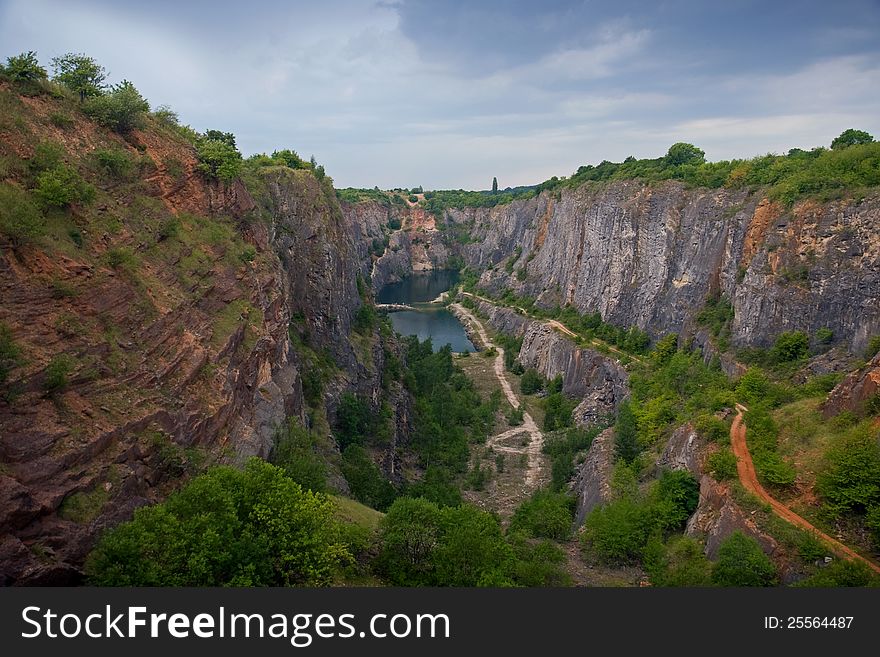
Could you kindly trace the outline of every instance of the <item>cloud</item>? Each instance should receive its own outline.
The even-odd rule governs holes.
[[[880,133],[876,109],[880,104],[880,53],[875,39],[868,38],[880,24],[880,9],[860,0],[840,0],[834,11],[812,2],[795,12],[749,0],[716,6],[686,1],[646,5],[629,0],[512,2],[338,0],[333,2],[150,2],[11,0],[0,4],[0,40],[10,54],[34,48],[43,59],[68,51],[86,51],[108,67],[114,79],[129,78],[155,104],[169,104],[196,129],[216,128],[233,131],[246,154],[288,147],[308,156],[314,153],[340,186],[487,187],[495,174],[502,186],[535,183],[554,175],[571,174],[580,164],[662,154],[673,141],[694,141],[712,157],[740,157],[775,150],[824,144],[848,126]]]

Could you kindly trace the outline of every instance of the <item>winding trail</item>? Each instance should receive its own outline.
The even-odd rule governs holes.
[[[567,336],[579,340],[580,336],[560,322],[553,319],[538,319],[533,317],[525,308],[514,306],[507,306],[520,314],[536,321],[540,321]],[[598,339],[592,338],[589,342],[595,347],[601,347],[622,357],[625,357],[643,363],[643,359],[637,356],[623,352],[614,346]],[[500,305],[497,301],[465,291],[459,287],[459,294],[482,301],[496,307]]]
[[[733,452],[737,459],[737,468],[739,479],[744,487],[770,506],[775,514],[790,523],[803,529],[813,533],[830,547],[840,556],[861,561],[867,565],[876,572],[880,574],[880,565],[860,555],[844,544],[821,531],[789,508],[778,501],[770,495],[758,480],[755,468],[746,441],[746,427],[743,420],[743,412],[748,410],[744,405],[736,404],[737,414],[730,429],[730,437]]]
[[[528,455],[528,465],[525,476],[525,483],[528,487],[533,489],[537,487],[539,481],[541,465],[540,458],[543,445],[544,436],[529,413],[523,409],[523,424],[498,434],[489,438],[486,445],[498,452]],[[481,341],[486,348],[493,347],[498,351],[494,363],[494,372],[508,401],[512,407],[516,409],[520,408],[521,404],[505,374],[504,359],[504,349],[492,343],[481,321],[473,314],[457,302],[450,306],[455,309],[458,315],[465,318],[477,332]],[[529,443],[525,447],[499,444],[503,441],[525,433],[529,435]]]

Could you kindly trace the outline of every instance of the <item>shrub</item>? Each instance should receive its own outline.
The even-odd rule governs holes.
[[[617,418],[615,425],[615,453],[617,458],[627,463],[631,462],[639,455],[640,451],[638,440],[638,430],[636,418],[629,400],[626,400],[619,406]]]
[[[813,575],[797,583],[797,587],[826,587],[830,588],[845,587],[855,587],[880,586],[880,578],[865,564],[860,561],[843,559],[834,561],[830,564],[821,568]]]
[[[709,471],[716,480],[721,481],[725,481],[737,477],[737,460],[732,451],[726,448],[722,448],[713,453],[708,460]]]
[[[55,207],[64,208],[76,203],[88,204],[95,198],[95,189],[81,178],[78,172],[72,168],[62,164],[40,173],[37,179],[34,193],[42,205],[47,208]]]
[[[124,80],[119,84],[113,87],[108,93],[90,98],[83,107],[85,113],[98,123],[119,133],[125,135],[135,129],[144,127],[144,118],[149,109],[149,104],[141,95],[130,81]]]
[[[809,341],[807,335],[802,331],[795,331],[791,332],[783,332],[777,338],[770,352],[771,359],[775,362],[779,363],[795,361],[808,356]]]
[[[400,498],[393,503],[380,523],[381,549],[376,561],[377,566],[392,584],[410,586],[428,585],[471,586],[509,583],[507,576],[513,557],[512,550],[503,539],[497,519],[469,505],[441,508],[425,499]]]
[[[679,142],[672,145],[668,151],[665,159],[668,164],[674,166],[678,166],[688,164],[702,164],[705,160],[705,152],[693,145],[688,143]]]
[[[435,465],[429,465],[420,481],[415,482],[407,487],[405,493],[407,497],[417,498],[421,497],[434,503],[439,507],[450,506],[459,506],[462,502],[462,495],[453,475],[448,469]]]
[[[161,124],[171,127],[177,127],[180,123],[178,114],[169,105],[161,105],[152,112],[152,116]]]
[[[556,392],[548,396],[544,401],[545,416],[544,421],[544,431],[548,432],[571,426],[573,423],[572,413],[578,402],[569,399],[560,393]]]
[[[42,216],[28,193],[14,185],[0,182],[0,232],[10,239],[14,247],[18,247],[41,235],[45,228]]]
[[[524,420],[524,412],[522,407],[514,408],[511,407],[506,416],[507,421],[510,426],[519,426],[523,424]]]
[[[830,344],[833,340],[834,334],[833,330],[827,327],[822,327],[817,330],[815,337],[817,343],[825,345],[826,344]]]
[[[241,169],[242,160],[240,152],[226,141],[202,137],[197,141],[196,148],[199,161],[199,170],[208,176],[228,183],[237,177]]]
[[[371,459],[365,450],[357,445],[349,445],[343,453],[342,472],[349,485],[352,495],[360,502],[378,510],[384,510],[388,508],[397,496],[397,490]]]
[[[876,431],[865,425],[858,425],[843,435],[834,440],[825,456],[826,465],[817,477],[817,490],[832,510],[837,513],[847,511],[864,512],[873,506],[880,504],[880,446],[877,439]]]
[[[356,313],[352,325],[355,331],[362,334],[368,334],[372,332],[375,326],[377,315],[375,306],[370,303],[364,302],[360,307]]]
[[[58,112],[51,112],[49,116],[50,123],[54,126],[65,130],[74,126],[75,122],[68,115]]]
[[[880,352],[880,335],[875,335],[870,338],[867,345],[865,352],[865,359],[870,360]]]
[[[294,418],[290,418],[287,423],[275,433],[275,448],[272,461],[282,469],[286,475],[305,489],[317,492],[325,492],[327,487],[326,480],[326,468],[324,463],[319,457],[315,450],[315,439],[306,428],[302,427]]]
[[[121,149],[99,149],[92,152],[92,157],[99,168],[111,176],[115,178],[124,180],[130,177],[134,168],[134,164],[129,154]]]
[[[515,533],[508,535],[508,541],[514,553],[515,561],[513,568],[512,578],[516,585],[526,587],[548,587],[567,586],[571,585],[571,579],[565,571],[566,556],[562,548],[547,540],[537,542],[531,541],[521,534]]]
[[[193,480],[163,503],[136,510],[133,520],[110,530],[87,559],[86,570],[90,584],[108,586],[308,586],[330,584],[334,571],[351,560],[351,555],[341,541],[333,503],[323,495],[304,490],[276,467],[253,457],[242,471],[228,467],[217,467]]]
[[[568,539],[572,530],[574,499],[563,493],[546,490],[537,490],[531,498],[523,502],[515,511],[510,524],[510,532],[520,531],[533,538],[545,538],[560,541]]]
[[[648,504],[651,509],[653,524],[664,531],[675,530],[683,527],[687,519],[696,509],[699,499],[699,482],[691,473],[685,470],[664,470],[651,493]]]
[[[15,56],[8,57],[5,69],[6,74],[13,82],[21,82],[36,81],[47,78],[47,72],[39,63],[35,51],[29,51]]]
[[[45,370],[43,386],[46,391],[51,394],[63,390],[68,384],[68,376],[73,371],[75,364],[74,358],[66,354],[60,354],[53,357],[48,364]]]
[[[587,516],[581,540],[584,547],[590,550],[604,563],[615,565],[631,563],[639,558],[650,534],[650,524],[647,509],[633,500],[624,498],[595,509]]]
[[[527,369],[523,374],[520,383],[520,392],[525,395],[534,394],[542,390],[545,384],[544,378],[534,369]]]
[[[336,414],[336,429],[335,433],[340,449],[344,450],[349,444],[362,444],[372,424],[372,414],[368,402],[362,398],[349,392],[341,395]]]
[[[645,547],[644,565],[653,586],[664,587],[702,587],[711,586],[711,564],[704,554],[702,545],[696,540],[687,536],[674,536],[665,544],[657,537],[652,538]]]
[[[720,544],[718,558],[712,569],[712,581],[716,586],[739,587],[749,587],[772,586],[777,583],[777,573],[773,562],[765,555],[757,541],[739,531],[735,531]]]

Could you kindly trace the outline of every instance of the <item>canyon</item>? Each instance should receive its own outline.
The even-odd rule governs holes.
[[[389,413],[390,437],[372,456],[390,481],[402,481],[413,424],[412,398],[400,381],[382,382],[387,363],[404,357],[399,339],[358,318],[382,288],[418,272],[460,267],[476,277],[475,290],[496,300],[506,293],[533,300],[535,308],[571,307],[622,328],[639,327],[655,341],[672,332],[733,374],[741,367],[697,321],[708,300],[722,298],[731,302],[730,344],[736,348],[770,347],[783,331],[804,331],[814,347],[819,329],[832,331],[832,343],[812,363],[816,373],[844,372],[880,330],[880,195],[829,201],[802,200],[789,207],[768,199],[761,189],[697,189],[678,182],[590,182],[489,208],[449,207],[436,216],[419,205],[339,200],[330,179],[276,165],[228,183],[206,179],[189,144],[159,126],[135,131],[126,140],[77,116],[74,131],[52,124],[53,99],[16,96],[25,130],[0,133],[3,157],[30,162],[42,141],[62,144],[64,158],[101,188],[95,208],[57,217],[56,245],[3,243],[0,259],[0,317],[25,355],[12,368],[0,412],[0,584],[79,584],[86,555],[104,530],[130,518],[137,508],[164,499],[187,477],[212,463],[241,463],[250,456],[272,457],[279,427],[292,419],[325,435],[317,449],[326,462],[334,491],[349,492],[333,437],[339,400],[348,392]],[[630,390],[627,367],[613,351],[594,348],[512,307],[476,297],[474,309],[494,332],[523,339],[518,361],[549,380],[561,375],[563,394],[575,400],[574,423],[587,428],[607,425]],[[687,532],[711,537],[710,552],[735,529],[745,529],[772,551],[778,549],[706,470],[707,441],[686,425],[671,436],[660,461],[693,473],[702,483],[700,504]],[[578,498],[577,520],[610,498],[614,431],[605,428],[588,449],[570,485]],[[877,359],[838,384],[825,408],[855,408],[877,391]],[[117,149],[138,165],[128,180],[108,180],[88,169],[87,156],[98,149]],[[46,383],[60,353],[71,359],[66,387],[54,393]],[[178,226],[175,239],[163,234],[169,222]],[[113,264],[126,253],[137,265]]]

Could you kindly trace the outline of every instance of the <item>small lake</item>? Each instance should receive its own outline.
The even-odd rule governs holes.
[[[437,271],[413,274],[402,281],[384,286],[377,294],[377,302],[383,304],[406,304],[416,307],[415,311],[391,312],[389,316],[395,331],[405,336],[415,335],[422,341],[431,337],[435,352],[449,343],[453,352],[473,352],[475,349],[458,319],[443,306],[428,303],[453,287],[458,283],[458,272],[453,270],[439,270]]]

